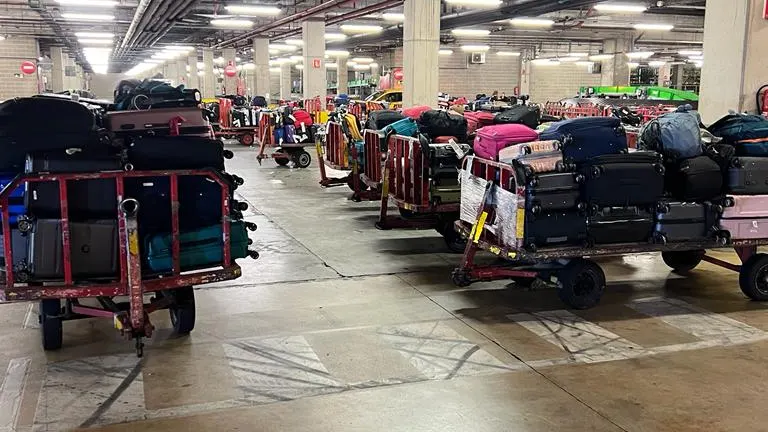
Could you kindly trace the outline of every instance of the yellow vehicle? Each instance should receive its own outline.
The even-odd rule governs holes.
[[[384,103],[386,108],[391,109],[395,109],[402,108],[402,104],[403,96],[402,90],[396,89],[389,89],[387,90],[381,90],[374,93],[365,99],[366,101],[379,102]]]

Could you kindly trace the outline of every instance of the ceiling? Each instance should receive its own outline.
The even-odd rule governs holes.
[[[252,37],[268,37],[274,41],[300,37],[301,22],[308,16],[325,18],[328,33],[341,33],[341,24],[380,25],[381,31],[373,34],[351,35],[344,40],[327,42],[327,48],[370,53],[402,44],[402,22],[383,20],[382,13],[402,14],[402,0],[0,0],[0,34],[9,37],[32,36],[38,38],[44,55],[51,46],[62,46],[88,70],[95,69],[99,72],[123,72],[156,54],[160,48],[171,46],[228,48],[235,47],[243,57],[249,56]],[[701,49],[705,0],[623,0],[619,1],[649,7],[642,13],[620,13],[595,10],[593,6],[606,1],[588,0],[501,0],[502,4],[494,8],[479,8],[442,4],[441,43],[448,45],[481,43],[495,49],[531,49],[539,53],[566,51],[576,44],[594,54],[601,49],[602,41],[609,38],[631,39],[633,47],[673,52],[687,47]],[[251,20],[252,27],[245,29],[222,28],[212,25],[212,20],[234,14],[226,7],[235,5],[260,5],[279,8],[279,14],[270,16],[242,16],[233,18]],[[543,17],[555,22],[546,27],[514,26],[508,20],[515,17]],[[76,33],[97,32],[113,35],[96,49],[78,39]],[[639,23],[674,25],[671,31],[635,30],[632,26]],[[451,30],[463,28],[489,31],[488,36],[458,36]],[[105,16],[72,15],[70,14],[100,14]]]

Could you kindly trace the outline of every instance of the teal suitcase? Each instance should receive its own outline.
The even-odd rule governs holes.
[[[222,226],[216,225],[189,232],[180,233],[180,266],[182,271],[209,267],[220,266],[223,262],[223,253]],[[170,272],[172,268],[171,234],[149,236],[145,241],[147,267],[154,272]],[[248,254],[248,235],[244,221],[231,222],[230,237],[231,259],[245,258]]]

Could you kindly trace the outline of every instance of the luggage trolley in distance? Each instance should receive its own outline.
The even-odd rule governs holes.
[[[350,156],[350,146],[340,123],[333,121],[329,121],[326,125],[325,138],[324,143],[316,139],[316,149],[319,161],[320,171],[321,178],[319,184],[324,187],[332,187],[346,184],[351,186],[351,174],[343,177],[333,178],[327,176],[326,167],[339,171],[351,171]]]
[[[232,100],[225,98],[219,98],[219,126],[215,129],[214,133],[217,138],[232,139],[237,139],[243,146],[252,146],[261,135],[262,130],[261,121],[262,115],[259,116],[259,120],[257,126],[232,127],[232,116],[231,118],[233,104]]]
[[[459,266],[453,271],[452,280],[458,287],[466,287],[475,282],[505,279],[511,279],[522,286],[530,286],[536,279],[556,287],[561,300],[570,307],[577,309],[587,309],[598,303],[605,289],[605,276],[600,266],[588,258],[652,252],[661,252],[664,262],[676,272],[685,273],[695,268],[702,260],[739,273],[740,289],[753,300],[768,301],[768,254],[757,253],[757,246],[768,245],[768,239],[732,240],[727,236],[716,236],[710,241],[690,242],[605,244],[587,248],[580,246],[547,247],[530,250],[525,248],[525,183],[519,183],[513,166],[478,158],[467,158],[464,163],[464,170],[485,184],[484,190],[480,190],[476,208],[471,208],[473,200],[465,200],[466,188],[462,187],[462,210],[472,215],[474,222],[470,223],[464,218],[455,222],[456,230],[468,240]],[[517,197],[517,206],[505,217],[515,221],[513,230],[502,235],[498,227],[488,228],[497,222],[497,207],[488,203],[494,188],[500,188]],[[707,249],[721,248],[732,246],[743,263],[739,266],[706,254]],[[476,254],[481,249],[506,260],[504,264],[478,265],[474,262]],[[510,234],[515,238],[512,242],[503,242],[500,237],[508,238]]]
[[[40,300],[40,316],[43,346],[47,350],[60,348],[62,343],[62,321],[92,317],[112,318],[116,328],[129,339],[135,339],[137,355],[143,355],[142,338],[151,336],[154,329],[149,320],[149,314],[160,309],[169,309],[174,329],[179,334],[189,333],[195,325],[195,307],[193,286],[235,279],[241,276],[241,268],[233,261],[231,253],[229,183],[212,170],[177,170],[173,171],[121,171],[74,174],[25,174],[17,177],[0,191],[0,209],[6,265],[0,285],[0,298],[6,301],[21,301]],[[116,203],[119,273],[113,277],[86,282],[76,281],[73,275],[70,222],[68,214],[68,182],[94,179],[114,179],[118,199]],[[12,248],[12,234],[9,216],[9,201],[14,191],[29,182],[50,182],[58,184],[61,203],[61,256],[63,277],[52,280],[28,280],[28,273],[14,267],[13,253],[20,253]],[[180,176],[205,176],[221,186],[222,234],[221,264],[194,270],[181,268],[179,221],[178,184]],[[142,210],[136,200],[125,196],[125,180],[149,177],[169,177],[171,209],[171,270],[161,274],[143,275],[137,219]],[[88,306],[80,303],[80,299],[95,298],[101,307]],[[114,302],[117,296],[128,296],[127,304]],[[148,294],[155,294],[146,305],[143,297]],[[259,253],[251,251],[248,256],[256,259]],[[245,223],[249,230],[255,230],[255,224]],[[19,231],[28,231],[31,225],[22,228],[20,223]],[[60,300],[65,300],[64,308]]]
[[[271,123],[271,118],[265,111],[260,117],[258,131],[259,153],[256,158],[260,165],[263,159],[271,158],[280,166],[285,166],[290,162],[294,162],[295,167],[306,168],[311,165],[311,156],[304,148],[314,146],[315,142],[290,143],[286,142],[274,143],[274,127]],[[275,146],[274,150],[271,154],[265,155],[265,151],[268,146]],[[318,132],[314,138],[318,141]]]

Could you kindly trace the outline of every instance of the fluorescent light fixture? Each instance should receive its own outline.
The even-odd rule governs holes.
[[[378,68],[379,66],[379,64],[375,62],[371,63],[368,65],[372,68]]]
[[[559,61],[564,62],[574,62],[574,63],[579,61],[579,58],[577,57],[561,57],[560,56]]]
[[[295,45],[283,44],[269,44],[269,49],[274,49],[274,50],[291,52],[299,49],[299,47]]]
[[[378,33],[383,30],[383,26],[372,25],[348,24],[344,24],[339,27],[343,32],[350,33]]]
[[[634,13],[639,13],[644,12],[647,8],[646,6],[637,4],[630,4],[608,3],[602,3],[594,6],[594,9],[603,12],[611,12]]]
[[[240,57],[235,57],[235,61],[237,62],[241,62],[242,60],[242,58]]]
[[[357,66],[357,63],[356,63],[352,61],[348,61],[347,64],[348,67],[352,67]]]
[[[551,26],[554,24],[554,21],[550,19],[530,18],[521,17],[519,18],[514,18],[510,19],[510,24],[517,26],[538,26],[542,27]]]
[[[276,49],[270,49],[268,50],[269,54],[280,54],[280,50]]]
[[[80,38],[79,37],[78,42],[84,45],[112,45],[113,43],[113,39],[86,39]]]
[[[664,61],[651,61],[647,64],[651,67],[660,67],[666,65],[666,62]]]
[[[281,72],[281,68],[271,68],[269,69],[270,73],[279,73]]]
[[[303,61],[303,57],[298,55],[294,55],[289,57],[291,61],[296,62],[301,62]]]
[[[104,14],[74,13],[62,13],[61,15],[63,19],[73,20],[96,21],[112,21],[116,18],[112,15]]]
[[[193,50],[193,48],[188,46],[167,46],[163,48],[168,51],[178,51],[183,53],[185,52],[189,52]]]
[[[531,60],[531,63],[537,65],[548,65],[554,63],[559,64],[560,62],[555,59],[547,58],[539,58]]]
[[[334,63],[325,63],[325,67],[328,69],[337,69],[338,67],[337,63],[333,62]]]
[[[576,58],[583,57],[588,57],[589,55],[588,53],[580,52],[572,52],[567,54],[568,57],[578,57]]]
[[[703,56],[699,55],[697,56],[693,55],[688,57],[690,59],[688,60],[699,61],[703,61]]]
[[[490,30],[482,29],[471,29],[467,28],[467,29],[458,28],[452,30],[451,33],[456,36],[487,36],[490,34]]]
[[[356,58],[352,58],[351,60],[357,63],[362,63],[364,64],[369,63],[373,63],[375,60],[373,58],[367,57],[354,57]]]
[[[78,32],[74,35],[79,38],[113,38],[114,34],[113,33],[103,32]]]
[[[462,45],[461,48],[463,51],[470,52],[484,52],[490,50],[490,46],[486,45]]]
[[[243,69],[248,70],[254,70],[256,67],[257,66],[253,63],[247,63],[243,65]]]
[[[203,76],[205,75],[205,71],[198,71],[197,75],[199,76]]]
[[[298,70],[302,70],[304,69],[304,65],[302,64],[296,64],[294,67]]]
[[[590,61],[578,61],[574,63],[579,66],[592,66],[594,63]]]
[[[150,64],[154,65],[161,64],[165,63],[165,61],[161,59],[151,59],[151,58],[146,60],[142,63]]]
[[[686,56],[700,56],[702,55],[702,51],[698,50],[680,50],[682,51],[678,51],[678,54]]]
[[[251,28],[254,24],[251,20],[237,19],[212,19],[210,24],[217,27],[230,28]]]
[[[227,12],[237,15],[246,16],[273,16],[281,14],[281,9],[276,7],[266,6],[261,6],[231,5],[226,7]]]
[[[335,41],[344,40],[348,37],[347,36],[341,33],[325,33],[324,37],[327,40]]]
[[[453,50],[447,49],[442,49],[440,50],[439,51],[439,55],[449,55],[453,54]]]
[[[501,4],[501,0],[445,0],[446,5],[447,4],[460,6],[481,7],[497,7]]]
[[[285,44],[295,46],[303,46],[303,40],[297,39],[287,39],[283,41]]]
[[[520,52],[508,51],[500,51],[496,53],[499,56],[505,56],[518,57],[522,54]]]
[[[630,68],[635,68],[640,66],[640,63],[634,62],[628,62],[627,65]]]
[[[215,64],[222,64],[226,63],[226,61],[222,56],[218,57],[213,60]]]
[[[370,65],[355,65],[354,64],[353,69],[357,71],[361,71],[370,70]]]
[[[589,60],[593,61],[597,61],[608,60],[615,58],[613,54],[597,54],[599,55],[595,55],[589,56]]]
[[[109,0],[57,0],[57,3],[68,6],[77,6],[100,7],[115,7],[118,3],[117,1]]]
[[[197,68],[200,69],[205,69],[205,63],[203,62],[197,62]]]
[[[632,52],[626,53],[626,56],[631,59],[646,59],[650,57],[654,54],[654,52],[646,51],[635,51],[637,52]]]
[[[396,22],[403,22],[404,20],[404,14],[402,13],[384,13],[383,15],[382,13],[382,17],[385,21]]]
[[[673,29],[675,25],[667,24],[639,23],[641,24],[635,24],[633,27],[637,30],[663,31],[669,31]]]
[[[326,49],[325,54],[329,56],[341,57],[345,57],[350,55],[349,51],[343,50],[327,50]]]

